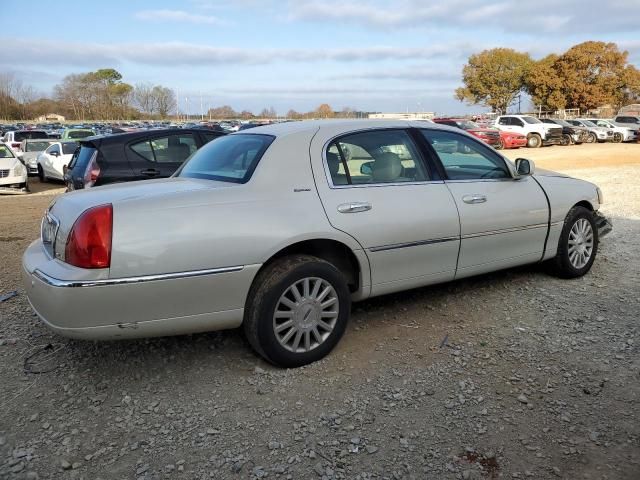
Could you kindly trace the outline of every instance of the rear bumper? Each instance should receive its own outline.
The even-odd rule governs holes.
[[[605,236],[611,232],[613,228],[612,223],[603,215],[599,211],[594,213],[595,218],[596,226],[598,230],[598,237],[601,238]]]
[[[47,256],[39,240],[29,246],[23,257],[23,283],[31,306],[48,328],[65,337],[95,340],[176,335],[233,328],[241,326],[246,296],[259,265],[236,267],[195,275],[193,271],[184,274],[150,275],[124,279],[111,279],[102,274],[100,278],[93,280],[87,277],[87,271],[70,266]]]

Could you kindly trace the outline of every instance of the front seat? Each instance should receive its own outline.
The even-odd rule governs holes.
[[[403,170],[403,166],[398,155],[390,152],[384,152],[376,157],[375,161],[372,164],[372,178],[374,182],[385,183],[392,183],[398,181],[407,181],[407,179],[402,179],[401,177]]]

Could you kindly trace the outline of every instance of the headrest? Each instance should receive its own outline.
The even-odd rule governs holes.
[[[392,182],[399,178],[402,173],[403,167],[399,156],[390,152],[386,152],[376,156],[375,160],[372,164],[372,176],[374,181],[383,182]]]
[[[340,164],[340,160],[339,156],[335,153],[329,152],[326,153],[328,167],[330,172],[332,176],[337,174],[339,170]]]

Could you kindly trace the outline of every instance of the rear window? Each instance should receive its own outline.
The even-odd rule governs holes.
[[[78,130],[74,131],[69,131],[67,134],[67,138],[76,139],[80,139],[95,135],[94,134],[94,132],[90,130]]]
[[[246,183],[250,178],[260,159],[275,138],[269,135],[240,134],[236,135],[223,136],[208,143],[194,154],[176,174],[180,177],[185,177],[206,179],[239,183]]]
[[[96,151],[96,148],[88,146],[82,146],[78,149],[77,149],[69,164],[69,170],[73,170],[77,167],[80,171],[84,172],[89,162],[93,156]]]
[[[33,130],[31,131],[22,131],[14,133],[14,138],[16,142],[20,142],[26,139],[45,139],[49,138],[47,133],[44,131]]]
[[[28,142],[25,144],[26,152],[31,152],[44,151],[50,144],[50,142],[45,141],[39,142]]]

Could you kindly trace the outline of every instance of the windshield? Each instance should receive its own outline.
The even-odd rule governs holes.
[[[220,137],[212,141],[193,154],[191,158],[187,160],[183,167],[178,171],[177,176],[182,177],[198,178],[239,183],[245,183],[249,180],[261,157],[275,138],[269,135],[239,134]]]
[[[530,124],[535,124],[542,123],[540,120],[534,117],[526,116],[522,117],[522,119],[526,122]]]
[[[0,158],[14,158],[14,156],[10,148],[3,144],[0,144]]]
[[[76,139],[80,139],[95,135],[94,134],[94,132],[90,130],[78,130],[74,131],[70,131],[66,134],[67,138]]]
[[[554,122],[559,125],[567,127],[571,127],[572,125],[566,121],[564,120],[558,119],[554,119]]]
[[[613,128],[614,126],[609,122],[605,120],[590,120],[591,122],[596,124],[597,126],[604,127],[608,127]]]
[[[43,138],[44,139],[48,138],[48,134],[44,131],[33,130],[31,131],[18,131],[14,133],[14,138],[16,142],[20,142],[26,139],[39,139]]]
[[[478,124],[472,121],[466,120],[456,120],[455,122],[458,126],[460,128],[466,130],[478,129],[481,128]]]
[[[595,127],[598,125],[596,125],[592,122],[588,120],[581,120],[582,123],[587,126],[591,127]]]
[[[26,150],[24,151],[28,152],[32,152],[43,151],[50,145],[50,142],[44,141],[38,141],[36,142],[27,142],[25,146]]]

